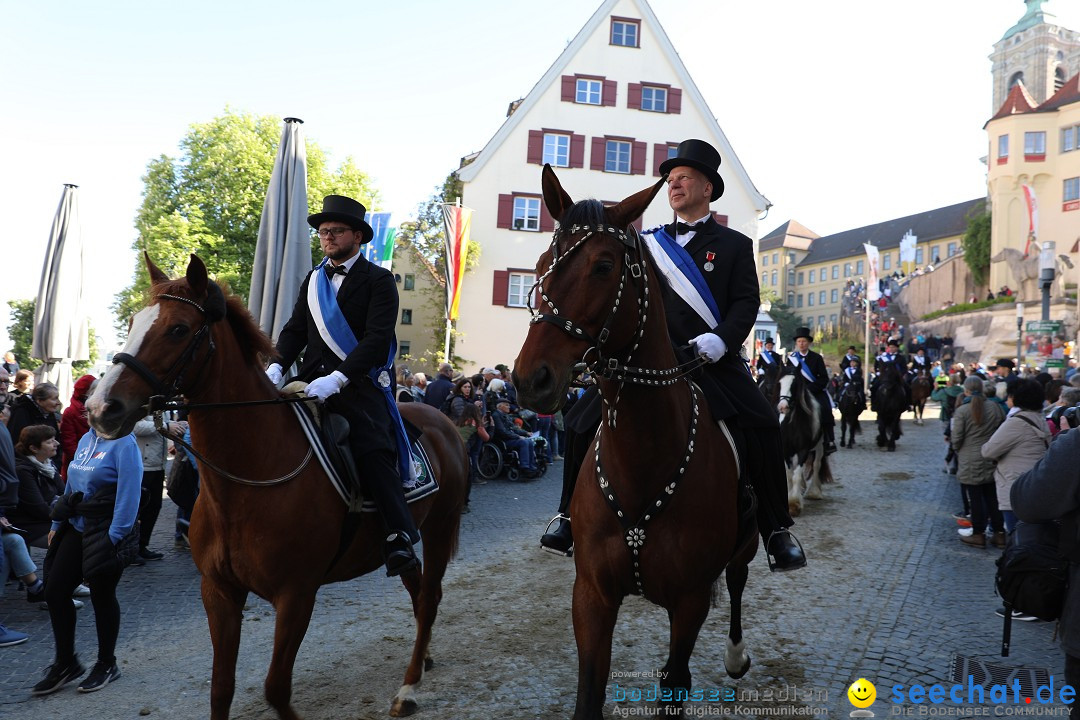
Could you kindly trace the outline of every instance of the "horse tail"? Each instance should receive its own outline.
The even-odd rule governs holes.
[[[822,458],[819,475],[822,483],[830,483],[834,482],[834,478],[832,474],[828,459],[828,455],[826,455]],[[856,423],[856,429],[857,427],[857,421]]]

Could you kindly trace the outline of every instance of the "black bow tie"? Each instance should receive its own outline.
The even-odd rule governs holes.
[[[691,232],[695,232],[699,231],[703,228],[707,221],[702,221],[692,224],[688,224],[681,222],[676,222],[676,234],[679,235],[685,234]]]
[[[334,275],[338,274],[343,275],[347,275],[347,268],[343,265],[334,265],[328,262],[324,267],[324,271],[329,279],[333,279]]]

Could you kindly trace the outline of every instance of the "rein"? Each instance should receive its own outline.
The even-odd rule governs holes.
[[[617,422],[616,407],[624,385],[633,384],[651,387],[670,387],[683,379],[690,387],[692,410],[687,447],[673,480],[669,482],[634,523],[627,516],[619,502],[614,488],[604,473],[601,461],[601,432],[596,435],[594,458],[596,472],[601,493],[623,527],[623,538],[632,555],[634,578],[637,594],[645,596],[640,564],[640,553],[646,539],[646,525],[667,507],[686,471],[694,452],[698,418],[700,413],[697,386],[686,376],[706,362],[701,356],[669,368],[660,369],[631,366],[629,361],[643,342],[649,304],[649,289],[646,257],[638,233],[606,225],[574,225],[566,229],[567,234],[586,233],[560,256],[558,243],[565,231],[561,228],[553,234],[551,244],[553,260],[548,269],[538,278],[533,287],[550,310],[547,314],[533,308],[530,324],[547,322],[555,325],[574,338],[586,340],[591,344],[582,357],[585,368],[595,375],[618,383],[614,398],[610,402],[599,383],[597,388],[608,410],[608,425],[614,432]],[[593,236],[608,235],[618,240],[625,248],[620,280],[614,303],[601,330],[595,338],[579,324],[563,315],[543,287],[543,283],[563,261]],[[613,356],[605,359],[603,346],[609,339],[611,327],[620,308],[627,282],[630,278],[642,280],[637,298],[638,318],[630,349],[623,361]]]
[[[278,398],[267,400],[209,403],[189,403],[176,401],[188,367],[205,338],[208,343],[208,350],[195,376],[195,382],[200,379],[216,349],[211,332],[211,324],[221,318],[211,316],[207,309],[195,301],[185,297],[162,293],[155,298],[177,301],[193,306],[202,314],[203,322],[184,350],[166,373],[164,379],[160,378],[142,362],[128,353],[116,353],[112,362],[122,364],[131,369],[150,385],[155,394],[150,397],[146,406],[148,413],[153,415],[157,432],[188,450],[199,460],[220,475],[236,483],[252,486],[271,486],[284,483],[300,474],[308,464],[314,452],[309,442],[308,450],[300,465],[287,474],[270,480],[251,480],[234,475],[216,465],[183,440],[170,436],[164,426],[163,413],[167,410],[202,408],[252,406],[306,401],[310,398]]]

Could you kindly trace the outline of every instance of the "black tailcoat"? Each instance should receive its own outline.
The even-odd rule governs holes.
[[[706,364],[695,379],[702,388],[715,418],[725,419],[737,416],[742,427],[778,428],[777,414],[760,392],[740,353],[742,345],[750,333],[756,320],[760,302],[756,264],[751,239],[710,219],[685,247],[702,274],[716,302],[720,315],[719,325],[711,327],[684,301],[665,284],[664,300],[670,336],[676,346],[687,345],[692,338],[708,332],[718,335],[727,345],[727,353],[718,362]],[[674,239],[676,233],[674,224],[665,228]],[[705,269],[706,262],[711,264],[712,270]]]
[[[368,261],[361,254],[345,276],[336,297],[343,314],[358,341],[357,347],[342,361],[324,342],[308,306],[308,286],[315,276],[313,271],[303,282],[291,317],[282,330],[277,343],[278,362],[287,369],[303,351],[303,359],[296,377],[308,382],[338,370],[350,381],[341,392],[328,398],[327,405],[332,411],[344,415],[350,422],[350,437],[355,453],[387,449],[396,451],[396,442],[385,397],[368,376],[370,370],[386,362],[394,338],[399,301],[397,287],[392,273]]]
[[[812,350],[808,350],[805,357],[800,357],[800,362],[805,364],[813,374],[814,379],[812,383],[808,381],[810,392],[820,404],[823,427],[831,427],[835,424],[832,412],[832,406],[826,390],[830,379],[826,365],[822,356]],[[800,369],[788,357],[787,363],[806,380]],[[796,350],[792,355],[799,355]]]

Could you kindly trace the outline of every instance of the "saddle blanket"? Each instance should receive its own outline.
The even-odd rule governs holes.
[[[351,487],[334,466],[324,445],[320,431],[307,409],[298,407],[301,403],[292,403],[292,407],[319,462],[335,489],[349,508],[349,512],[377,512],[374,501],[364,499],[359,487]],[[438,491],[439,487],[431,467],[430,461],[423,446],[419,441],[420,431],[411,423],[405,421],[416,477],[415,483],[403,478],[402,487],[407,503],[412,503]]]

